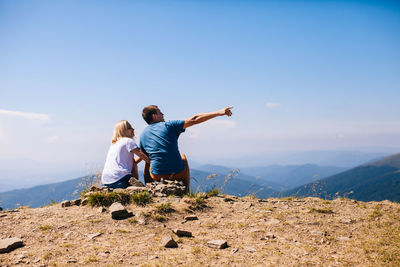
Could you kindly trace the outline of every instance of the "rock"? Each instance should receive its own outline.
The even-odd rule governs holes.
[[[140,192],[147,191],[147,188],[143,187],[135,186],[130,186],[125,189],[125,190],[131,194],[134,193]]]
[[[327,233],[325,232],[313,230],[309,232],[311,233],[310,234],[314,236],[326,236]]]
[[[207,241],[207,245],[212,248],[223,249],[228,247],[227,241],[225,240],[212,240],[208,242]]]
[[[179,237],[192,237],[192,233],[191,232],[179,229],[176,229],[172,231]]]
[[[12,251],[17,248],[21,247],[24,245],[22,240],[18,238],[8,238],[0,240],[0,253],[7,253]]]
[[[63,207],[63,208],[72,206],[72,205],[71,201],[67,200],[61,202],[61,207]]]
[[[276,237],[273,233],[269,232],[268,232],[265,237],[264,240],[271,240],[276,238]]]
[[[224,197],[224,201],[227,202],[234,202],[235,200],[231,198],[227,197]]]
[[[68,258],[67,263],[77,263],[77,260],[75,259],[69,259]]]
[[[98,210],[99,213],[103,213],[107,210],[103,207],[99,207]]]
[[[237,248],[232,248],[231,253],[232,254],[236,254],[234,253],[238,252],[239,249]]]
[[[81,205],[82,201],[81,199],[74,199],[76,200],[72,200],[71,203],[72,205],[79,206]]]
[[[354,222],[350,219],[343,218],[339,221],[344,224],[350,224]]]
[[[114,202],[109,208],[112,219],[119,220],[128,218],[133,216],[133,214],[132,213],[127,211],[121,203],[117,202]]]
[[[8,215],[6,214],[0,214],[0,219],[2,217],[6,217]]]
[[[84,206],[88,204],[88,198],[84,198],[83,200],[82,198],[81,205],[82,206]]]
[[[4,210],[2,209],[4,208],[0,207],[0,211]]]
[[[170,248],[177,248],[178,246],[178,245],[172,237],[172,236],[169,235],[164,237],[163,238],[161,242],[161,244],[163,247]]]
[[[251,253],[255,253],[257,251],[252,247],[244,247],[244,249]]]
[[[138,211],[135,215],[136,220],[138,224],[143,225],[147,224],[146,223],[146,217],[145,217],[143,212],[142,211]]]
[[[98,232],[97,233],[89,234],[87,234],[87,237],[91,240],[97,237],[102,235],[102,233]]]
[[[137,179],[132,177],[131,179],[130,177],[129,183],[131,186],[140,187],[145,187],[145,185]]]
[[[184,216],[184,220],[189,221],[194,220],[198,220],[198,217],[195,215],[189,215],[185,217]]]

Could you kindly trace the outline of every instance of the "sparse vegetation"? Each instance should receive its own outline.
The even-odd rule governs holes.
[[[154,220],[161,222],[164,222],[168,220],[169,219],[165,216],[161,214],[156,214],[153,216]]]
[[[330,214],[334,213],[332,209],[333,208],[310,208],[309,211],[312,212],[327,214]]]
[[[141,206],[145,206],[150,203],[151,203],[152,199],[152,198],[151,194],[147,191],[142,191],[144,192],[138,192],[131,195],[131,199],[136,205]]]
[[[53,228],[52,227],[51,225],[43,225],[39,227],[40,230],[44,232],[49,230]]]
[[[124,205],[130,203],[131,198],[129,193],[123,192],[105,192],[101,191],[103,192],[94,192],[88,196],[88,204],[92,206],[104,206],[109,207],[112,203],[116,202],[120,202]]]
[[[160,204],[156,206],[157,212],[161,214],[165,214],[170,213],[175,211],[176,210],[172,207],[172,203],[168,202],[162,204]]]

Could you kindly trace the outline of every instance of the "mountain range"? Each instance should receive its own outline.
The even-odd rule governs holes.
[[[340,196],[347,197],[363,201],[378,201],[386,199],[400,203],[400,154],[395,154],[375,161],[361,165],[351,169],[347,169],[343,167],[327,166],[321,166],[313,164],[282,166],[278,165],[247,167],[240,170],[218,165],[197,165],[195,169],[191,169],[191,191],[207,191],[217,188],[224,193],[239,196],[254,195],[259,198],[290,196],[303,197],[312,196],[329,199]],[[92,177],[86,176],[66,181],[33,187],[26,189],[19,189],[0,193],[0,206],[7,209],[11,209],[23,205],[28,205],[32,207],[39,207],[53,202],[76,198],[79,191],[79,183]]]
[[[367,163],[338,174],[283,192],[284,196],[298,196],[302,197],[309,196],[313,196],[330,199],[340,196],[347,197],[363,201],[375,201],[388,200],[400,202],[400,153],[385,157],[372,163]]]

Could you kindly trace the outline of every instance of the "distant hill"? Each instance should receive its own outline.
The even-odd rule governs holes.
[[[50,203],[53,201],[58,202],[75,198],[79,196],[72,196],[73,192],[77,189],[77,186],[81,180],[81,178],[77,178],[70,180],[56,183],[37,186],[31,188],[25,189],[19,189],[0,193],[0,207],[7,209],[12,209],[21,206],[39,207]]]
[[[348,168],[341,167],[329,166],[321,166],[313,164],[305,164],[303,165],[275,165],[254,167],[250,167],[242,168],[241,172],[258,178],[261,180],[269,181],[271,183],[278,183],[285,188],[279,190],[288,190],[307,183],[322,179],[344,171]]]
[[[298,187],[294,189],[283,192],[283,195],[310,196],[314,196],[331,199],[337,196],[344,196],[363,201],[375,201],[388,200],[400,202],[400,153],[392,155],[371,163],[366,164],[324,179]]]

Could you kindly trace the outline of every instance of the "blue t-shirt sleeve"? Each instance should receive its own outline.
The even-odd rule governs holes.
[[[177,137],[183,132],[185,132],[184,125],[185,120],[174,120],[166,122],[166,126],[173,129]]]

